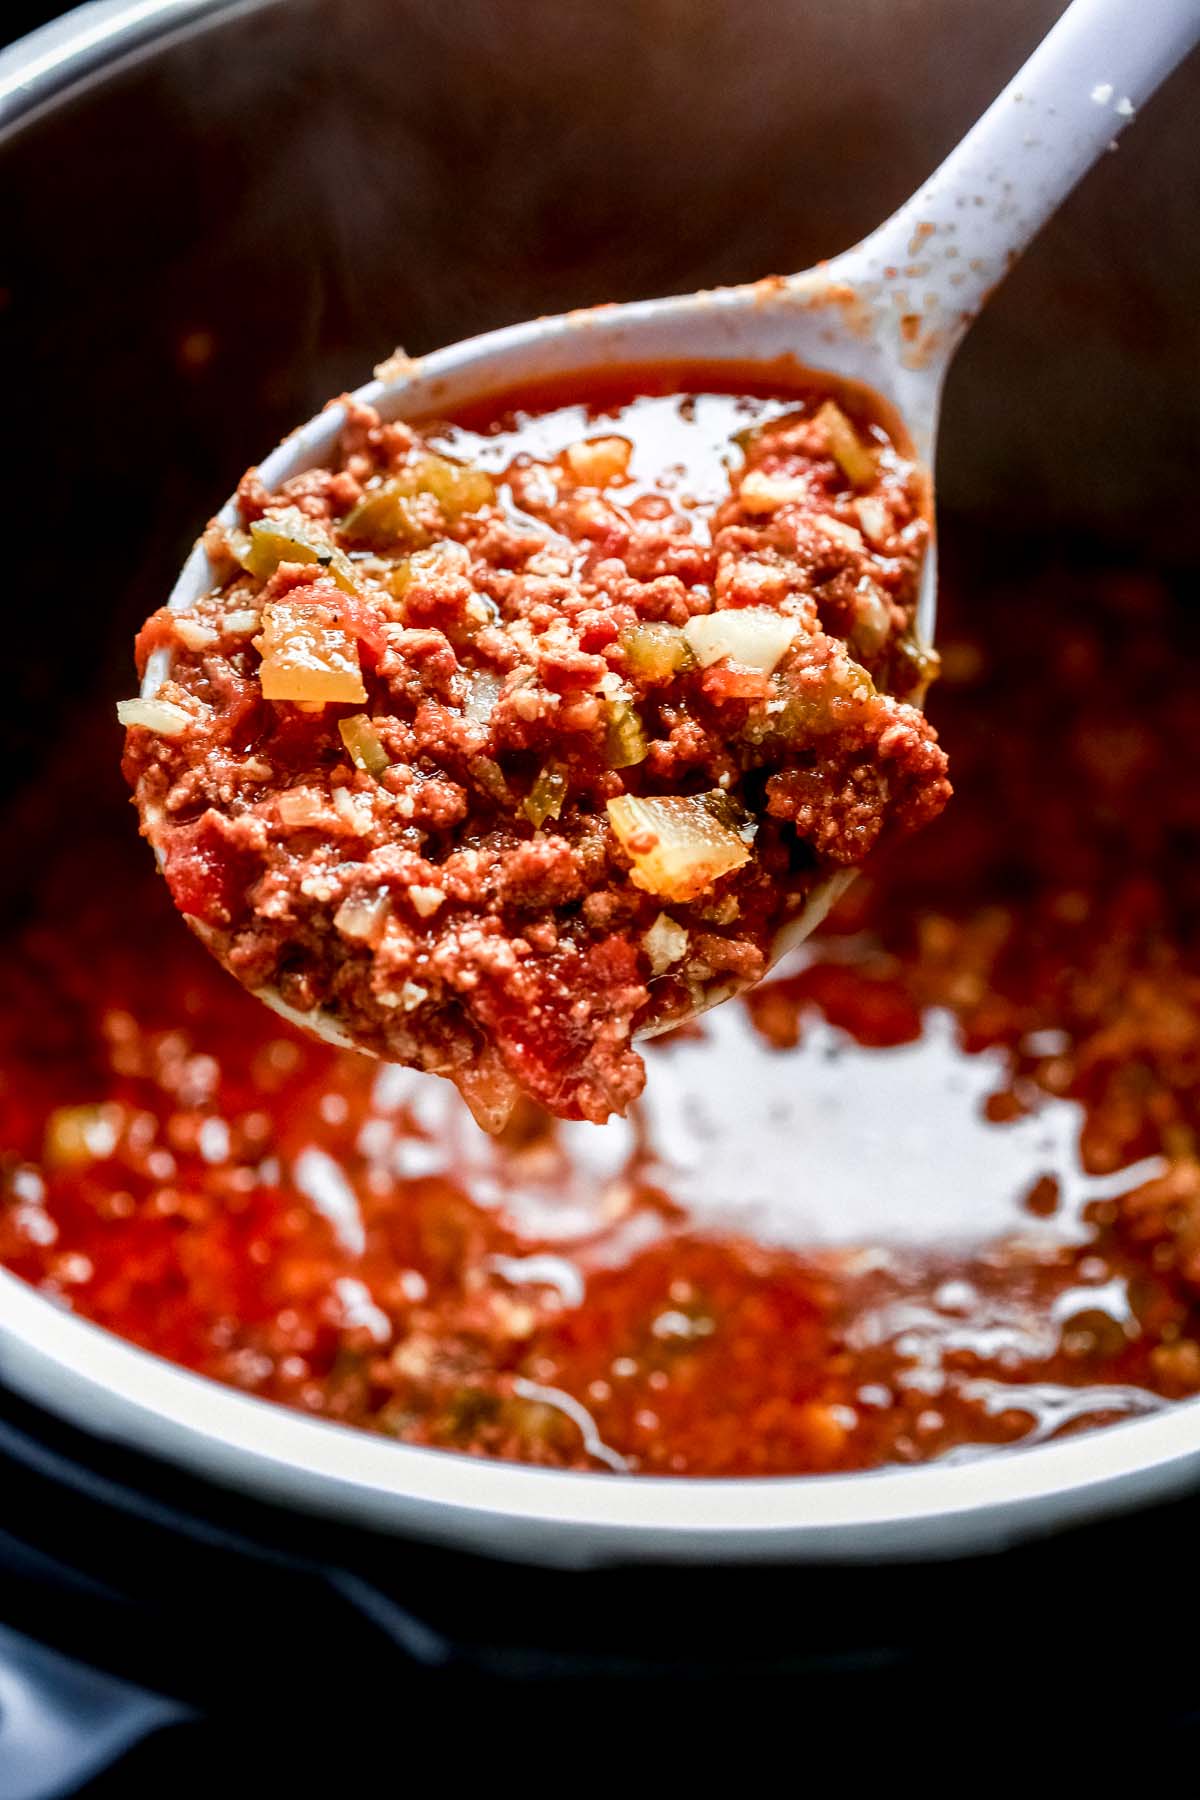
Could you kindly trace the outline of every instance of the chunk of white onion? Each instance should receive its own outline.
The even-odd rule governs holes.
[[[413,908],[421,918],[431,918],[446,901],[445,891],[435,885],[413,884],[408,889],[408,896]]]
[[[329,622],[312,606],[280,602],[264,607],[262,635],[253,641],[262,658],[259,674],[264,699],[316,703],[362,703],[367,697],[360,670],[357,643],[342,627]]]
[[[660,912],[642,937],[642,945],[650,961],[652,974],[660,975],[669,967],[683,958],[688,948],[688,931],[665,913]]]
[[[118,721],[126,727],[139,726],[162,736],[173,737],[181,735],[193,721],[191,715],[183,708],[167,700],[134,698],[117,702]]]
[[[470,724],[486,728],[501,693],[503,682],[499,674],[490,670],[474,670],[469,677],[464,707],[464,715]]]
[[[723,876],[743,866],[752,855],[743,835],[719,818],[711,795],[642,798],[626,795],[607,802],[607,811],[614,833],[633,863],[630,879],[635,886],[669,901],[686,902],[707,891]]]
[[[325,821],[325,803],[321,795],[311,789],[297,787],[280,793],[277,802],[279,818],[284,826],[294,829],[319,828]]]
[[[725,657],[742,666],[771,674],[797,635],[798,622],[767,607],[752,606],[741,608],[731,608],[691,618],[683,628],[684,637],[700,665],[705,668]]]
[[[196,619],[176,614],[173,620],[173,627],[176,636],[187,650],[198,653],[211,647],[219,641],[220,633]]]
[[[374,894],[353,893],[344,900],[334,917],[334,925],[345,936],[353,940],[375,944],[382,935],[391,909],[390,897],[386,890],[377,890]]]

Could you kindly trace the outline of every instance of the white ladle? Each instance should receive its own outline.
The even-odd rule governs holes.
[[[866,384],[900,413],[918,457],[932,469],[943,385],[953,354],[986,300],[1039,228],[1200,37],[1200,0],[1074,0],[1025,65],[920,190],[859,245],[805,273],[680,297],[602,307],[527,322],[460,342],[421,359],[393,358],[356,396],[389,417],[443,417],[468,402],[550,377],[628,364],[719,361],[768,363],[783,357]],[[292,434],[261,466],[262,479],[270,489],[333,456],[343,419],[342,408],[331,406]],[[775,940],[775,960],[813,931],[852,877],[839,873],[824,884]],[[199,544],[183,568],[168,605],[186,609],[214,586],[215,574]],[[259,996],[290,1020],[339,1044],[350,1042],[336,1021],[324,1013],[298,1013],[268,989]],[[936,610],[936,565],[932,548],[924,569],[918,624],[924,638],[932,639]],[[170,672],[170,652],[160,650],[150,659],[141,692],[151,698]],[[239,521],[232,499],[219,515],[230,527]],[[711,993],[708,1005],[728,996],[723,990]]]

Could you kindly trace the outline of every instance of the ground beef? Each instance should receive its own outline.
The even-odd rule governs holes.
[[[938,814],[949,793],[944,757],[919,707],[933,664],[914,639],[913,620],[928,531],[922,476],[862,406],[811,388],[774,396],[718,390],[678,393],[635,377],[586,408],[512,400],[421,432],[350,401],[335,467],[308,472],[271,493],[253,470],[240,483],[238,526],[208,528],[213,590],[187,612],[158,611],[138,637],[139,667],[156,648],[171,651],[171,677],[152,699],[127,704],[126,770],[177,907],[239,980],[382,1056],[451,1077],[485,1125],[499,1126],[521,1090],[559,1116],[601,1120],[626,1108],[645,1081],[633,1034],[686,1018],[713,991],[752,983],[767,969],[775,937],[831,875]]]

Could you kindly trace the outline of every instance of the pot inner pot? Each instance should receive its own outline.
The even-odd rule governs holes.
[[[940,821],[853,887],[821,936],[754,993],[649,1049],[651,1079],[634,1113],[605,1127],[557,1124],[529,1107],[497,1142],[483,1137],[446,1083],[321,1046],[290,1032],[218,970],[185,933],[127,818],[103,723],[66,741],[30,803],[76,820],[80,841],[42,871],[35,920],[11,938],[3,966],[4,1178],[0,1258],[32,1282],[136,1342],[248,1391],[401,1440],[561,1466],[695,1475],[814,1472],[968,1456],[1146,1412],[1200,1387],[1194,1211],[1194,809],[1173,778],[1197,725],[1186,652],[1197,626],[1167,579],[1140,566],[987,541],[965,527],[946,532],[945,676],[932,707],[951,756],[958,793]]]
[[[31,478],[14,574],[13,654],[27,675],[5,718],[5,955],[0,973],[0,1261],[59,1301],[169,1358],[265,1398],[408,1441],[560,1466],[681,1475],[817,1472],[978,1455],[1151,1411],[1198,1390],[1195,871],[1193,616],[1178,566],[1188,437],[1179,354],[1193,327],[1172,221],[1187,189],[1158,179],[1191,117],[1180,85],[1017,274],[955,375],[946,439],[942,680],[930,700],[958,791],[942,821],[852,891],[822,937],[757,993],[650,1051],[649,1093],[638,1114],[599,1130],[522,1113],[499,1143],[483,1139],[446,1088],[293,1037],[191,943],[136,836],[119,776],[111,700],[128,690],[131,629],[163,595],[187,539],[255,451],[402,339],[411,350],[542,309],[796,267],[852,238],[907,190],[995,84],[1002,56],[963,83],[961,120],[923,108],[870,114],[889,146],[876,192],[844,185],[827,103],[788,103],[770,68],[845,70],[841,120],[868,116],[846,45],[778,40],[821,25],[718,7],[703,47],[667,32],[667,5],[640,11],[639,105],[628,102],[627,48],[567,27],[525,57],[479,6],[449,29],[431,9],[294,3],[228,19],[45,113],[7,146],[8,343]],[[763,160],[830,171],[817,196],[746,208]],[[759,95],[707,157],[713,96]],[[919,63],[954,11],[934,6],[896,55]],[[1136,225],[1114,250],[1106,220],[1116,204]],[[629,206],[631,169],[651,171]]]

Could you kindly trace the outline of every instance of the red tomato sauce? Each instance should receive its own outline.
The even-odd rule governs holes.
[[[294,1035],[218,968],[182,928],[131,827],[105,734],[68,745],[35,800],[72,833],[0,964],[0,1261],[50,1297],[153,1351],[263,1398],[418,1444],[568,1467],[695,1475],[815,1473],[980,1454],[1138,1415],[1200,1390],[1200,975],[1195,925],[1200,907],[1200,694],[1191,675],[1199,632],[1186,584],[1138,569],[1056,560],[1042,547],[955,542],[951,532],[940,636],[945,672],[930,707],[955,769],[957,796],[940,820],[853,887],[821,939],[755,993],[648,1050],[650,1081],[632,1121],[563,1125],[525,1106],[497,1141],[480,1134],[450,1086]]]

